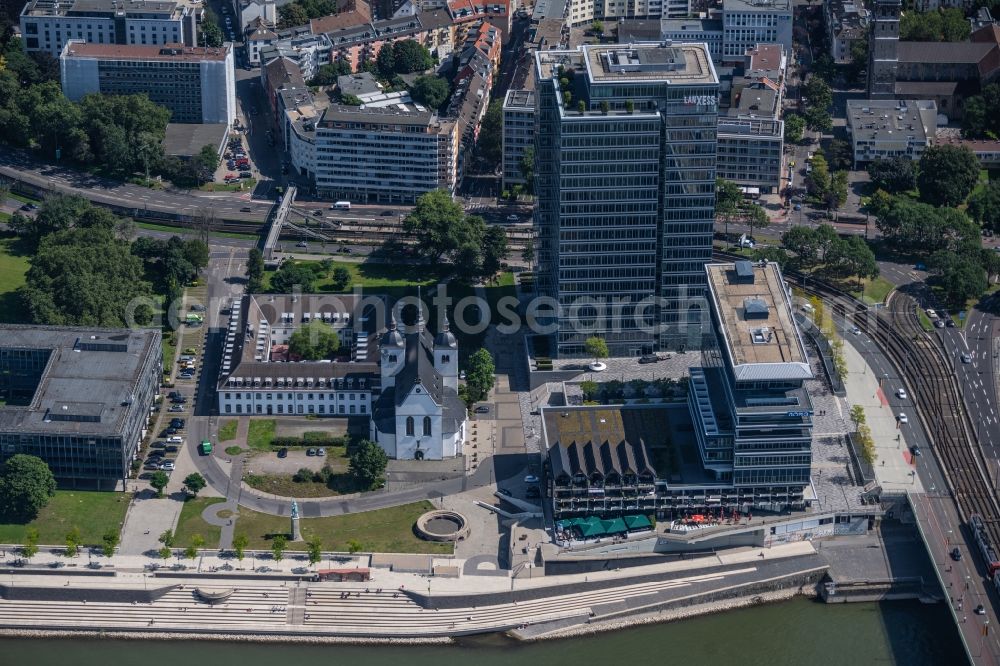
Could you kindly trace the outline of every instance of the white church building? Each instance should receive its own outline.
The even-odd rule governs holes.
[[[458,344],[445,319],[441,332],[434,338],[425,330],[423,320],[419,319],[414,331],[404,335],[392,320],[380,343],[380,370],[381,392],[372,409],[370,438],[381,446],[391,459],[435,460],[460,455],[466,434],[466,408],[458,393]]]
[[[221,373],[217,385],[219,416],[279,416],[366,417],[369,422],[369,438],[379,444],[392,459],[436,460],[460,455],[466,435],[466,407],[458,395],[458,344],[445,319],[437,336],[427,331],[422,316],[410,328],[399,327],[391,313],[384,333],[380,338],[376,308],[370,299],[362,300],[352,295],[282,295],[254,294],[234,301],[224,342]],[[308,322],[323,322],[339,335],[341,345],[335,358],[316,361],[298,360],[287,346],[292,333]]]

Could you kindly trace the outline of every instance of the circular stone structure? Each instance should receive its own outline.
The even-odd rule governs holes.
[[[420,538],[430,541],[447,542],[456,542],[464,539],[468,536],[470,531],[467,520],[460,513],[446,510],[435,510],[424,514],[416,520],[415,531]]]

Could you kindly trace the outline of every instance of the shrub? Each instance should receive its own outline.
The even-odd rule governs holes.
[[[293,481],[297,483],[303,483],[308,482],[313,480],[313,470],[306,468],[300,468],[292,477]]]

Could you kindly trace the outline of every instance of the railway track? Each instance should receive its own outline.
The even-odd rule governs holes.
[[[949,487],[964,522],[973,514],[982,515],[993,543],[1000,543],[1000,509],[987,472],[988,466],[977,440],[968,414],[938,339],[922,329],[916,314],[917,304],[910,296],[896,292],[890,296],[888,306],[878,311],[871,310],[845,293],[818,283],[805,283],[801,276],[786,272],[786,277],[807,293],[818,296],[831,303],[836,317],[851,321],[879,344],[908,386]]]

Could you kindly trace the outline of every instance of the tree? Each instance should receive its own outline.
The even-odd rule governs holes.
[[[721,178],[716,178],[716,193],[715,216],[724,218],[725,224],[725,239],[728,244],[729,236],[728,227],[731,220],[737,213],[743,197],[741,188],[735,183]]]
[[[291,293],[296,289],[304,293],[312,293],[316,275],[310,267],[304,264],[292,261],[285,261],[278,270],[271,276],[270,289],[271,293]]]
[[[428,49],[419,42],[413,39],[405,39],[393,43],[393,59],[394,63],[393,74],[404,74],[429,70],[433,65],[433,60]]]
[[[433,263],[439,262],[442,257],[471,241],[468,233],[469,229],[463,209],[458,203],[454,202],[450,194],[442,190],[434,190],[420,196],[413,211],[404,219],[404,230],[416,236],[419,250]]]
[[[363,548],[361,543],[355,539],[350,539],[347,543],[349,553],[354,554],[360,552]]]
[[[532,239],[530,238],[525,241],[525,243],[521,253],[521,258],[528,266],[530,271],[535,255],[534,244]]]
[[[995,232],[1000,230],[1000,181],[993,180],[986,186],[974,193],[969,197],[967,210],[971,218],[985,228]]]
[[[432,75],[427,75],[416,78],[410,88],[410,94],[414,100],[423,104],[431,109],[439,109],[448,98],[450,90],[448,82],[444,79],[440,77]]]
[[[591,31],[595,34],[599,36],[603,34],[604,30],[604,23],[600,20],[594,20],[591,26]]]
[[[985,271],[977,258],[963,256],[958,253],[945,250],[939,250],[932,255],[928,264],[936,277],[935,281],[949,305],[964,308],[967,300],[981,296],[986,290],[988,285]]]
[[[852,405],[850,412],[850,418],[855,426],[855,431],[861,425],[866,422],[866,418],[863,406],[861,405]]]
[[[293,332],[288,343],[290,354],[311,361],[326,359],[331,359],[336,353],[339,348],[339,334],[328,324],[321,321],[313,321],[302,326]]]
[[[277,9],[279,18],[277,28],[284,29],[302,25],[308,23],[310,17],[303,7],[298,3],[292,3],[283,5]]]
[[[593,401],[597,396],[599,389],[599,387],[597,383],[591,380],[585,380],[580,383],[580,388],[582,392],[584,400],[588,402]]]
[[[24,454],[15,454],[6,460],[0,467],[0,513],[6,521],[25,523],[34,519],[55,493],[56,483],[53,475],[47,464],[41,459],[35,456]]]
[[[877,189],[875,193],[868,199],[867,205],[869,210],[877,217],[884,215],[892,205],[892,196],[882,189]]]
[[[903,14],[900,23],[900,39],[906,41],[934,41],[957,42],[966,41],[969,37],[971,29],[962,9],[956,8],[947,9],[941,8],[937,10],[925,12],[908,11]]]
[[[343,266],[338,266],[333,271],[331,279],[331,284],[333,291],[341,292],[347,289],[351,285],[352,277],[350,270]]]
[[[310,564],[315,564],[321,561],[322,557],[322,544],[321,540],[318,536],[314,535],[307,540],[308,560]]]
[[[172,549],[165,545],[159,549],[157,553],[161,559],[166,560],[170,558],[173,554]]]
[[[244,557],[246,548],[249,544],[249,540],[246,534],[241,533],[234,536],[232,541],[234,552],[239,562],[240,561],[241,563]]]
[[[762,228],[770,225],[770,219],[763,207],[755,203],[751,203],[744,207],[743,214],[745,222],[749,225],[749,236],[753,235],[754,228]]]
[[[168,529],[159,535],[158,542],[162,543],[166,547],[172,547],[175,542],[175,536],[172,530]]]
[[[966,99],[963,108],[962,130],[965,137],[970,138],[986,138],[995,139],[1000,138],[1000,116],[997,112],[1000,107],[1000,83],[993,83],[983,87],[981,93]]]
[[[197,558],[199,550],[204,545],[205,541],[203,537],[199,534],[193,534],[190,543],[185,549],[184,553],[186,558],[193,560]]]
[[[865,27],[862,35],[852,41],[850,47],[850,75],[851,79],[857,82],[861,77],[861,73],[866,70],[868,64],[869,54],[869,28]]]
[[[850,170],[853,164],[853,150],[850,143],[841,139],[833,139],[829,143],[824,151],[824,155],[831,170],[835,171],[844,170]]]
[[[602,337],[593,336],[586,339],[584,344],[584,348],[587,354],[594,358],[595,362],[599,362],[602,359],[607,357],[609,353],[608,347],[606,342]]]
[[[974,154],[967,146],[946,145],[929,146],[920,157],[918,184],[921,200],[936,206],[954,207],[964,202],[979,180],[980,163]]]
[[[377,443],[366,440],[362,440],[351,454],[349,464],[349,471],[361,489],[366,490],[371,490],[379,488],[384,484],[385,470],[388,462],[388,458],[385,452]]]
[[[280,534],[273,537],[271,545],[272,556],[276,562],[280,562],[283,558],[284,552],[287,545],[287,536]]]
[[[246,267],[247,283],[247,292],[252,293],[259,292],[262,288],[264,272],[264,264],[263,255],[260,249],[255,247],[250,249]]]
[[[395,73],[395,63],[394,50],[391,43],[385,43],[379,50],[375,62],[378,75],[380,79],[389,80]]]
[[[806,125],[804,118],[800,115],[793,113],[788,113],[784,119],[784,138],[787,143],[796,144],[802,140],[803,135]]]
[[[500,162],[502,149],[503,110],[501,100],[495,100],[489,106],[483,118],[477,144],[479,151],[479,155],[491,165],[491,170]]]
[[[213,47],[221,47],[225,39],[224,34],[217,22],[208,20],[203,20],[201,24],[201,42],[204,46]]]
[[[469,356],[466,377],[466,384],[467,396],[470,403],[478,402],[486,398],[495,383],[495,362],[493,357],[487,349],[480,349]]]
[[[21,550],[22,556],[29,561],[38,551],[39,533],[37,528],[33,527],[27,527],[25,533],[24,543]]]
[[[350,65],[347,61],[341,60],[335,60],[334,62],[325,64],[319,68],[314,76],[308,83],[311,86],[328,86],[336,83],[339,76],[349,75],[353,72]]]
[[[499,272],[508,256],[509,251],[507,235],[503,228],[496,226],[487,226],[481,242],[480,276],[486,279],[492,278]]]
[[[811,163],[812,169],[810,173],[806,177],[808,188],[811,194],[820,199],[825,199],[831,187],[831,177],[827,162],[824,156],[817,153],[813,158]]]
[[[868,164],[867,170],[874,186],[888,193],[895,194],[912,190],[916,188],[916,170],[914,162],[908,158],[895,157],[888,159],[877,159]]]
[[[159,470],[152,473],[150,480],[150,484],[156,491],[158,497],[162,497],[163,491],[169,482],[169,476],[163,471]]]
[[[118,546],[120,539],[118,529],[110,528],[102,535],[102,551],[105,557],[110,558],[114,555],[116,547]]]
[[[828,267],[844,276],[856,276],[861,279],[873,279],[879,275],[879,268],[874,254],[863,238],[857,235],[853,235],[847,238],[838,238],[833,244],[826,258]]]
[[[782,245],[787,249],[795,253],[797,259],[796,264],[803,268],[810,266],[818,260],[820,248],[820,239],[814,228],[803,226],[793,226],[781,236]]]
[[[78,527],[74,526],[70,530],[65,537],[65,557],[75,557],[79,552],[82,543],[82,539],[80,531]]]
[[[828,204],[831,209],[836,209],[844,205],[846,202],[848,194],[848,171],[841,170],[834,173],[831,179],[831,185],[828,194]]]
[[[127,305],[134,300],[151,294],[150,286],[144,279],[142,261],[131,253],[129,244],[114,237],[114,232],[101,228],[79,228],[54,233],[43,239],[26,276],[26,283],[18,292],[33,322],[40,324],[118,327],[129,325],[125,318],[128,311]]]
[[[204,477],[199,473],[195,472],[188,475],[183,482],[184,486],[193,496],[197,496],[200,491],[206,487],[207,483]]]
[[[207,145],[202,147],[198,154],[191,158],[192,166],[196,172],[199,183],[214,180],[214,174],[220,163],[219,155],[214,146]]]
[[[810,129],[817,131],[827,131],[832,128],[832,121],[829,111],[833,101],[832,89],[820,76],[813,75],[805,85],[803,92],[809,106],[805,113],[805,120]]]

